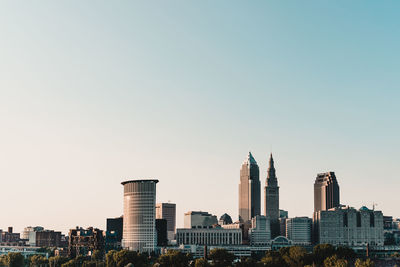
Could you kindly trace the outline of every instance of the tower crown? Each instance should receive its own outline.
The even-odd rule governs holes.
[[[266,184],[269,186],[277,186],[277,182],[276,171],[274,166],[274,162],[273,157],[271,152],[269,162],[269,167],[267,171],[267,177]]]

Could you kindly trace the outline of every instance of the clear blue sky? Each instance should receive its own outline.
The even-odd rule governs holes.
[[[177,203],[178,226],[183,226],[183,213],[190,210],[208,211],[219,216],[226,212],[237,219],[239,169],[250,149],[260,166],[262,185],[265,181],[268,153],[274,153],[280,189],[281,208],[288,210],[290,216],[313,216],[313,183],[318,172],[335,171],[340,185],[342,203],[357,207],[375,202],[385,215],[400,217],[398,205],[400,144],[399,104],[400,96],[400,34],[399,1],[111,1],[9,1],[0,2],[0,156],[1,202],[0,229],[12,225],[19,231],[31,224],[64,231],[77,225],[105,228],[105,218],[122,215],[122,180],[147,177],[159,179],[157,200]]]

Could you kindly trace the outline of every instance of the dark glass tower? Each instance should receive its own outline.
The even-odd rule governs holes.
[[[327,172],[318,174],[314,184],[314,212],[322,210],[327,210],[335,207],[339,207],[340,201],[339,186],[334,172]]]
[[[269,165],[264,193],[265,197],[265,206],[264,204],[265,212],[265,216],[270,220],[271,226],[271,239],[279,235],[280,235],[279,212],[279,188],[277,179],[276,175],[276,171],[274,165],[274,161],[271,153],[269,161]]]
[[[261,199],[259,173],[259,168],[255,160],[249,151],[248,157],[242,165],[240,172],[239,197],[239,221],[246,222],[250,220],[254,217],[260,214],[261,206],[260,208]]]

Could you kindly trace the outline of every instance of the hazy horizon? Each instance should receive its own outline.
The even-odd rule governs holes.
[[[226,212],[235,220],[238,216],[238,196],[239,170],[249,151],[253,154],[260,168],[260,177],[262,188],[265,182],[269,154],[273,152],[280,191],[280,208],[289,211],[289,216],[313,216],[313,186],[317,173],[335,171],[340,188],[341,203],[358,208],[378,203],[376,208],[388,216],[400,217],[400,212],[397,206],[399,182],[397,168],[400,157],[399,125],[400,37],[399,1],[350,1],[265,2],[213,1],[192,2],[176,1],[161,2],[53,1],[2,1],[0,5],[0,72],[0,114],[2,129],[0,133],[0,164],[2,212],[0,216],[0,230],[12,225],[17,233],[25,227],[38,225],[65,232],[76,226],[105,228],[106,218],[122,216],[123,194],[121,182],[128,179],[157,178],[157,202],[172,202],[177,204],[177,227],[183,227],[183,213],[192,210],[207,211],[219,216]],[[263,188],[261,206],[263,211]]]

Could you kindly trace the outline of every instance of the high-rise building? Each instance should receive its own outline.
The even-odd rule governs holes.
[[[244,163],[242,164],[240,172],[239,197],[239,220],[243,222],[249,221],[254,217],[260,214],[260,205],[261,201],[259,173],[259,168],[254,158],[250,152],[249,152],[248,156]]]
[[[312,223],[312,219],[307,217],[294,217],[296,218],[291,218],[286,220],[286,237],[291,240],[294,244],[301,245],[310,245],[311,243],[311,235]]]
[[[142,252],[151,252],[155,250],[157,244],[156,237],[155,217],[156,187],[158,180],[130,180],[130,181],[121,182],[124,187],[124,203],[123,226],[123,232],[122,247],[130,250]]]
[[[275,238],[275,237],[280,235],[280,226],[279,219],[280,215],[279,208],[279,188],[275,170],[273,157],[271,152],[269,161],[269,165],[264,193],[265,195],[265,215],[269,220],[271,224],[271,238]]]
[[[218,223],[217,217],[207,212],[197,211],[190,211],[184,214],[184,228],[211,228]]]
[[[318,174],[314,184],[314,212],[322,211],[341,206],[340,205],[340,201],[339,186],[334,172],[327,172]]]
[[[156,206],[156,219],[166,219],[167,223],[167,237],[170,241],[175,239],[176,221],[176,204],[172,203],[158,203]]]

